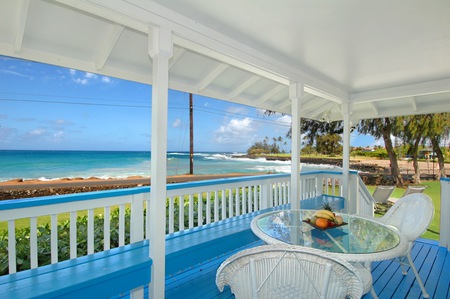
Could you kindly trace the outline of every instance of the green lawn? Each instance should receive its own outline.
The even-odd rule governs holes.
[[[440,212],[440,181],[423,181],[421,185],[426,186],[424,193],[428,195],[432,200],[435,208],[435,212],[434,217],[426,232],[421,237],[434,240],[439,240]],[[395,197],[400,198],[406,189],[396,188],[391,196],[391,197]],[[376,186],[366,186],[372,194]]]
[[[429,239],[435,240],[439,240],[440,208],[440,181],[426,181],[421,184],[427,187],[424,193],[428,195],[432,198],[434,205],[435,209],[435,213],[432,222],[427,230],[422,237]],[[29,227],[29,220],[27,219],[16,220],[16,228]],[[400,198],[403,193],[404,193],[405,189],[400,188],[396,188],[391,196]],[[38,223],[39,225],[51,222],[49,216],[44,217],[38,217]],[[64,221],[69,219],[69,213],[63,213],[58,216],[58,221]],[[0,231],[7,230],[7,223],[4,221],[0,221]],[[102,214],[104,209],[100,208],[95,210],[95,215]],[[372,194],[376,186],[366,186]],[[82,216],[86,214],[86,211],[81,211],[77,213],[78,216]],[[118,207],[114,207],[110,210],[112,210]]]

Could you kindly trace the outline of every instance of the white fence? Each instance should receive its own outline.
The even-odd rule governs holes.
[[[149,205],[151,187],[135,188],[58,196],[6,201],[0,202],[0,219],[7,222],[7,237],[0,235],[0,245],[7,243],[7,257],[0,252],[0,262],[7,260],[9,274],[25,268],[35,268],[46,263],[54,263],[66,259],[72,259],[83,254],[89,254],[142,240],[147,237],[149,213],[144,213]],[[167,234],[226,219],[235,216],[289,203],[289,190],[290,176],[286,174],[269,175],[235,178],[168,185],[166,202],[167,210]],[[301,174],[301,200],[325,194],[340,196],[341,172],[318,171]],[[357,207],[345,207],[349,210],[359,209],[367,214],[373,207],[365,195],[367,190],[357,174],[351,173],[351,194]],[[25,248],[29,253],[29,265],[16,255]],[[21,227],[26,226],[25,233],[29,228],[29,237],[23,237],[24,229],[15,229],[19,222]],[[50,224],[45,228],[39,225],[39,221]]]

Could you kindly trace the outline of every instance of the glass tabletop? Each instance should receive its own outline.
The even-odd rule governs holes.
[[[263,214],[255,218],[252,223],[252,229],[256,235],[269,244],[278,243],[284,243],[305,246],[319,249],[331,252],[349,254],[369,254],[382,252],[390,250],[398,246],[401,240],[399,235],[395,228],[389,227],[374,221],[354,215],[340,214],[346,224],[324,230],[316,228],[303,220],[311,218],[315,211],[313,210],[282,210]]]

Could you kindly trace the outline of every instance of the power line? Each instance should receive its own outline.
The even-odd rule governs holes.
[[[70,105],[92,106],[111,107],[134,108],[140,108],[151,109],[151,105],[138,105],[120,104],[104,103],[82,102],[71,102],[51,100],[42,100],[22,99],[4,98],[0,98],[0,101],[22,102],[31,103],[63,104]],[[290,127],[290,125],[281,123],[275,121],[264,119],[265,118],[251,116],[239,113],[227,112],[220,110],[211,108],[207,108],[202,106],[196,106],[196,110],[202,112],[216,115],[231,116],[243,119],[244,118],[249,118],[258,122],[263,123],[270,124],[274,124],[285,127]],[[189,110],[185,107],[169,106],[168,108],[174,110]],[[85,99],[80,97],[72,97],[70,98]],[[100,100],[106,101],[106,99],[95,99]]]
[[[42,100],[18,99],[15,99],[1,98],[0,101],[24,102],[35,103],[40,103],[61,104],[74,105],[95,106],[102,106],[117,107],[138,108],[145,108],[149,109],[152,107],[150,106],[133,105],[119,104],[109,104],[103,103],[81,102],[66,102],[62,101]]]

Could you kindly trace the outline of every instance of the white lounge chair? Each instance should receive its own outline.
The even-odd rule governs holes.
[[[434,207],[432,201],[429,196],[419,193],[414,193],[401,198],[388,210],[384,216],[374,219],[385,224],[394,226],[399,230],[401,234],[405,236],[409,242],[409,249],[400,257],[398,259],[402,266],[402,271],[403,275],[407,274],[404,264],[410,266],[413,271],[422,291],[423,297],[428,298],[429,296],[418,273],[411,256],[411,251],[414,241],[423,234],[432,220],[434,213]]]
[[[417,193],[421,193],[425,190],[425,186],[408,186],[404,193],[403,193],[402,197],[404,197],[411,194]]]
[[[390,197],[393,192],[395,188],[394,186],[377,186],[372,195],[373,199],[374,199],[375,203],[386,203]]]
[[[363,283],[358,270],[349,263],[337,258],[333,255],[316,249],[285,244],[278,244],[274,245],[265,245],[245,250],[234,255],[224,261],[217,271],[216,278],[216,284],[221,292],[225,285],[229,285],[236,298],[353,298],[360,298],[363,293]]]
[[[400,198],[402,198],[408,195],[417,193],[421,193],[425,190],[425,186],[408,186],[407,188]],[[398,198],[390,197],[388,200],[393,203],[397,202],[400,199]]]

